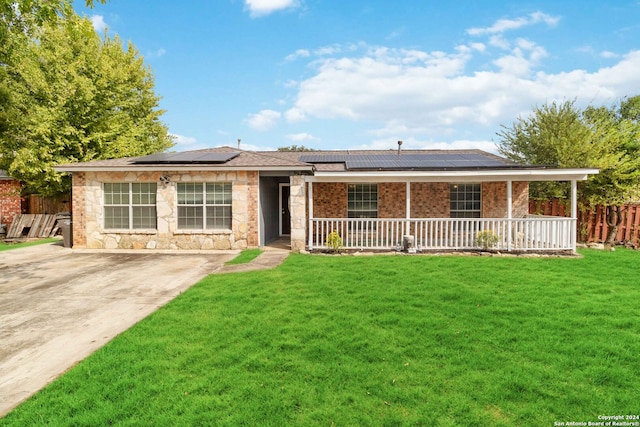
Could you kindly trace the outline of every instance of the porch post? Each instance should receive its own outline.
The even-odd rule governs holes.
[[[572,220],[571,235],[571,244],[573,252],[576,252],[577,232],[577,217],[578,213],[577,204],[577,180],[571,180],[571,216]]]
[[[304,175],[292,175],[290,178],[290,197],[289,201],[291,217],[291,250],[297,252],[301,252],[305,250],[306,214],[306,183]]]
[[[410,185],[411,185],[410,181],[406,181],[406,218],[407,220],[411,218],[411,210],[410,193],[411,193],[410,189]],[[406,220],[406,232],[403,234],[410,234],[410,222]]]
[[[308,247],[310,251],[313,249],[313,221],[314,216],[313,209],[313,182],[309,180],[308,185],[308,211],[309,215],[308,238]]]
[[[512,185],[512,181],[508,179],[507,183],[507,216],[508,222],[507,231],[508,229],[507,238],[507,250],[510,251],[512,250],[512,225],[513,211],[512,206],[513,202]]]

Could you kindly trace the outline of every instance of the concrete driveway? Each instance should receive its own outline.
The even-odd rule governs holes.
[[[205,276],[221,268],[224,263],[236,255],[238,251],[194,253],[140,252],[115,252],[71,250],[56,243],[0,252],[0,417],[120,333],[168,302]]]

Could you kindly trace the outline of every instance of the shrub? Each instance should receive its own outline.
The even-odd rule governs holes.
[[[330,233],[329,233],[326,240],[325,244],[329,249],[330,250],[335,253],[339,253],[342,249],[343,244],[343,240],[337,232],[338,231],[334,231]]]
[[[485,250],[492,248],[498,243],[499,236],[491,230],[484,230],[478,232],[476,236],[476,244],[481,247]]]

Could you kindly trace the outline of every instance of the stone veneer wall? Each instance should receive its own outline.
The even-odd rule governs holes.
[[[11,179],[2,179],[0,182],[0,223],[5,224],[8,230],[9,226],[12,223],[15,216],[21,214],[21,185],[19,181]]]
[[[306,198],[306,187],[303,175],[295,175],[290,177],[290,191],[289,206],[291,218],[291,223],[290,238],[292,251],[301,252],[305,250],[305,242],[307,221]]]
[[[450,214],[450,184],[439,182],[412,182],[411,187],[411,218],[448,218]],[[315,218],[347,218],[347,183],[313,183],[314,214]],[[380,183],[378,189],[378,212],[380,218],[406,218],[406,183]],[[488,218],[507,218],[507,207],[506,182],[484,182],[482,186],[482,216]],[[528,182],[512,182],[513,199],[512,212],[514,218],[524,217],[528,212]]]
[[[258,171],[249,171],[210,172],[206,171],[182,172],[88,172],[84,174],[74,174],[73,189],[73,214],[74,246],[101,249],[241,249],[258,244]],[[232,182],[232,230],[177,230],[177,209],[176,182]],[[156,201],[157,217],[157,230],[132,230],[120,231],[104,230],[103,205],[103,186],[104,182],[153,182],[158,184]],[[169,184],[161,184],[159,180],[160,176],[170,176]]]

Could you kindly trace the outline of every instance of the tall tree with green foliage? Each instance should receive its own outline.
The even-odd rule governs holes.
[[[520,118],[509,127],[504,126],[498,134],[500,138],[498,149],[501,154],[519,163],[551,166],[563,168],[598,168],[600,173],[592,176],[584,183],[580,183],[579,190],[580,201],[588,207],[605,206],[609,228],[608,243],[613,243],[619,226],[624,216],[619,206],[640,199],[640,110],[640,96],[624,99],[619,103],[610,107],[590,107],[580,111],[575,105],[575,101],[546,104],[538,108],[527,118]],[[560,183],[532,183],[531,194],[532,198],[546,199],[555,197],[568,198],[568,185]]]
[[[5,65],[9,63],[13,53],[20,50],[28,39],[33,36],[34,32],[47,22],[55,20],[61,16],[73,14],[72,1],[68,0],[0,0],[0,65]],[[97,3],[106,3],[107,0],[85,0],[85,4],[90,7]]]
[[[154,78],[131,42],[125,48],[118,37],[111,38],[105,33],[102,38],[96,33],[88,19],[70,13],[46,20],[40,28],[34,29],[32,39],[18,54],[14,53],[6,69],[5,87],[10,95],[11,110],[17,114],[10,114],[7,128],[0,136],[0,167],[25,183],[29,191],[51,196],[70,190],[70,181],[52,169],[55,164],[142,155],[165,150],[173,145],[166,127],[160,120],[159,98],[154,94]]]

